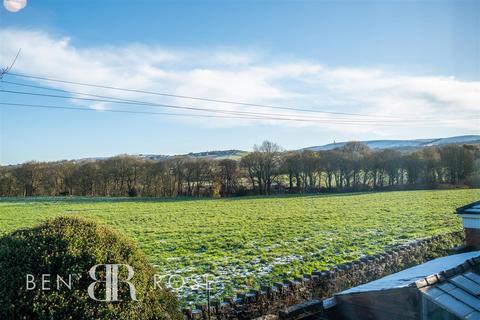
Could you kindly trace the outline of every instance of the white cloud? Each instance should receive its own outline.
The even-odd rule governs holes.
[[[130,92],[108,91],[102,89],[55,83],[50,83],[58,88],[75,91],[151,101],[232,111],[270,113],[299,118],[332,120],[328,123],[290,122],[271,120],[217,119],[211,120],[199,118],[172,118],[172,121],[187,121],[203,126],[247,126],[262,123],[294,126],[310,126],[336,132],[349,132],[358,134],[393,135],[407,129],[438,127],[472,133],[478,132],[480,107],[480,81],[463,81],[447,76],[423,76],[402,74],[377,68],[333,68],[314,61],[296,60],[283,61],[269,54],[260,55],[251,50],[227,49],[223,48],[207,50],[181,50],[134,44],[122,47],[107,46],[86,48],[75,46],[71,39],[59,37],[43,32],[13,29],[1,29],[0,37],[2,43],[1,62],[5,66],[21,47],[21,55],[15,65],[15,72],[74,81],[101,84],[111,86],[243,102],[366,114],[377,117],[388,117],[385,122],[379,125],[382,119],[322,114],[307,114],[295,111],[241,106],[162,97]],[[97,111],[116,107],[103,103],[89,105]],[[406,118],[409,125],[391,125],[391,121],[399,121]],[[360,121],[356,124],[349,123],[337,124],[339,118],[345,121]],[[435,119],[431,121],[415,122],[422,118]],[[460,118],[469,118],[471,121],[451,121]],[[166,109],[154,111],[178,112]],[[72,103],[86,104],[73,99]],[[362,122],[375,119],[376,123]],[[437,122],[441,118],[446,122]]]

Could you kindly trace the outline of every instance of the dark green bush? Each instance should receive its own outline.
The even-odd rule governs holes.
[[[54,219],[34,228],[19,230],[0,238],[0,319],[153,319],[181,319],[176,297],[170,292],[162,288],[154,288],[153,276],[154,271],[144,255],[137,248],[131,240],[121,234],[106,227],[93,222],[76,218],[63,217]],[[89,297],[87,289],[94,280],[89,277],[88,270],[95,264],[129,264],[134,270],[135,274],[131,282],[135,286],[138,302],[132,301],[129,294],[129,287],[123,283],[118,283],[119,297],[123,301],[113,302],[95,301]],[[63,285],[57,290],[57,274],[67,281],[69,274],[78,275],[72,279],[72,288],[70,289]],[[51,274],[50,291],[41,290],[41,274]],[[35,275],[36,289],[26,290],[26,274]],[[105,299],[105,284],[96,284],[95,289],[96,298]],[[120,268],[119,279],[126,279],[127,268]],[[104,279],[104,273],[98,267],[97,279]]]

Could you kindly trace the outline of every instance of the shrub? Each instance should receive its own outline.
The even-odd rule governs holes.
[[[154,271],[144,255],[130,240],[121,234],[103,225],[77,218],[59,217],[34,228],[19,230],[0,238],[0,319],[181,319],[176,297],[163,287],[155,289],[153,279]],[[131,301],[127,283],[118,282],[118,296],[123,301],[113,302],[96,301],[88,296],[88,286],[95,281],[89,277],[88,271],[94,264],[128,264],[134,269],[135,275],[130,281],[135,287],[138,301]],[[63,285],[57,291],[57,275],[62,277],[68,284],[69,273],[74,275],[70,289]],[[41,290],[41,274],[50,274],[50,291]],[[95,285],[95,296],[99,299],[105,299],[105,284],[99,283]],[[34,275],[37,288],[27,291],[26,274]],[[96,275],[99,280],[105,279],[105,267],[99,267]],[[126,279],[127,271],[125,267],[119,267],[119,280]]]
[[[214,182],[211,188],[211,197],[214,198],[220,198],[221,196],[221,183],[218,181],[214,181]]]
[[[128,192],[128,196],[131,197],[136,197],[138,196],[138,192],[136,188],[134,186],[133,188],[129,188]]]

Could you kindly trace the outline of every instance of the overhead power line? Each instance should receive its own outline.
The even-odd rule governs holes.
[[[181,95],[166,93],[135,89],[117,87],[104,85],[73,81],[30,75],[10,72],[7,74],[19,77],[62,83],[84,86],[106,89],[129,92],[140,93],[160,96],[194,100],[227,104],[248,106],[253,107],[275,109],[315,113],[319,113],[337,115],[344,115],[364,117],[383,118],[388,118],[385,116],[379,116],[357,113],[340,112],[321,110],[316,110],[301,108],[278,106],[263,104],[249,103],[230,100],[225,100],[197,97],[185,95]]]
[[[126,100],[114,98],[114,99],[87,98],[68,96],[57,95],[40,93],[17,91],[9,90],[0,90],[0,92],[23,95],[37,96],[53,98],[70,99],[86,101],[94,102],[109,103],[113,103],[130,105],[143,106],[150,106],[157,107],[178,109],[194,111],[211,112],[229,114],[243,114],[250,115],[246,112],[237,111],[219,110],[204,108],[172,105],[152,103],[138,102],[134,102]],[[251,116],[256,115],[254,114],[250,114]]]
[[[0,90],[0,92],[9,93],[11,94],[24,95],[46,97],[51,98],[70,99],[85,101],[105,103],[113,103],[130,105],[141,106],[149,106],[167,108],[195,111],[207,112],[216,113],[238,115],[242,115],[254,117],[258,119],[274,119],[272,116],[262,117],[255,113],[244,112],[240,111],[236,111],[220,110],[204,108],[192,107],[173,105],[151,103],[123,101],[124,100],[110,99],[87,98],[67,96],[49,94],[29,92],[18,91],[8,90]],[[316,119],[319,120],[330,121],[327,119]],[[290,118],[285,118],[285,120],[292,119]],[[274,118],[279,119],[281,118]]]
[[[85,101],[105,103],[111,103],[141,106],[179,109],[183,110],[216,113],[231,115],[236,115],[248,117],[251,119],[283,120],[298,121],[308,120],[308,122],[323,122],[345,124],[363,123],[368,124],[391,123],[399,123],[403,122],[407,123],[427,121],[446,122],[471,119],[447,119],[435,120],[407,119],[402,121],[396,120],[370,120],[348,119],[338,119],[314,118],[310,117],[306,118],[297,117],[292,119],[292,115],[279,114],[224,110],[185,106],[162,104],[120,98],[76,92],[60,89],[55,89],[39,86],[15,83],[14,82],[4,81],[6,83],[24,86],[64,92],[67,93],[88,96],[99,97],[101,98],[87,98],[68,96],[31,92],[8,90],[0,90],[2,92],[11,94],[37,96],[61,99],[73,99]]]
[[[100,102],[119,103],[128,102],[128,104],[137,105],[166,108],[177,108],[218,113],[235,114],[244,115],[267,116],[287,117],[292,115],[285,114],[243,111],[232,110],[216,109],[197,107],[190,107],[174,105],[169,105],[152,102],[121,98],[102,95],[92,94],[68,90],[35,85],[13,82],[4,80],[2,83],[45,90],[61,92],[67,93],[71,95],[78,95],[103,99],[108,99],[108,101],[95,99],[95,101]],[[51,95],[48,97],[76,99],[76,97],[55,96]],[[10,93],[26,94],[26,92],[20,93],[16,91],[4,91]],[[366,122],[370,122],[370,120],[359,120],[355,119],[351,121]],[[339,118],[335,118],[341,120],[350,120],[352,119]],[[327,118],[322,118],[319,120],[330,120]],[[390,120],[381,120],[385,122]],[[312,118],[315,119],[320,119],[318,118]],[[309,119],[312,119],[310,116]]]
[[[164,115],[169,116],[192,117],[214,118],[229,119],[265,120],[291,121],[316,123],[322,121],[318,120],[310,119],[286,118],[264,117],[246,116],[224,115],[211,115],[199,114],[177,113],[171,113],[147,111],[125,110],[117,110],[108,109],[104,110],[100,110],[101,112],[118,113],[149,115]],[[70,106],[43,105],[35,104],[18,103],[0,102],[0,105],[11,107],[25,107],[32,108],[66,110],[88,111],[99,112],[99,110],[91,108],[74,107]],[[339,124],[360,125],[372,125],[367,123],[362,123],[343,121],[339,122],[329,120],[324,122]],[[378,126],[410,125],[408,123],[398,123],[394,124],[388,123],[379,123]],[[430,123],[432,125],[436,124]]]
[[[88,108],[76,107],[72,106],[68,107],[63,106],[43,105],[36,104],[16,103],[0,102],[0,105],[9,106],[13,106],[35,108],[50,109],[73,110],[103,112],[121,113],[136,114],[164,115],[171,116],[199,117],[214,118],[230,118],[251,119],[255,119],[250,117],[225,116],[207,115],[196,114],[176,113],[155,112],[147,111],[123,110],[110,110],[112,109],[104,110],[100,110],[87,107]]]
[[[28,104],[22,103],[14,103],[0,102],[0,105],[8,106],[50,109],[73,110],[87,111],[120,113],[137,114],[160,115],[174,116],[191,117],[221,118],[226,119],[238,119],[261,120],[273,120],[296,121],[300,121],[315,122],[315,120],[301,119],[270,118],[264,118],[249,116],[238,116],[230,115],[232,116],[210,115],[198,114],[176,113],[155,112],[149,111],[122,110],[115,110],[109,109],[103,110],[99,110],[91,108],[73,107],[58,106],[48,105]]]
[[[187,108],[191,108],[197,110],[220,113],[253,115],[258,116],[270,116],[287,117],[293,115],[274,113],[255,112],[245,111],[229,110],[194,107],[188,107],[173,105],[168,105],[147,101],[136,100],[102,95],[80,92],[63,89],[49,87],[3,80],[2,83],[31,88],[67,93],[71,95],[78,95],[97,98],[112,100],[123,102],[127,102],[140,105],[158,107],[166,108],[170,107]],[[423,118],[419,118],[417,117],[413,119],[409,118],[403,118],[400,120],[381,120],[381,122],[387,122],[410,121],[416,122],[421,121],[439,121],[443,122],[447,119]],[[371,122],[375,120],[369,120],[354,119],[350,118],[334,118],[333,120],[343,120],[363,122]],[[307,117],[310,119],[331,120],[330,118],[315,118]],[[471,117],[467,117],[466,119],[471,119]],[[71,97],[69,98],[75,99],[75,97]],[[452,121],[456,119],[448,119]],[[374,121],[378,122],[379,120]]]
[[[331,122],[343,124],[354,124],[358,122],[354,121],[344,121],[312,118],[308,119],[298,118],[292,118],[268,116],[247,115],[224,111],[218,111],[218,113],[226,113],[228,116],[220,116],[208,115],[208,117],[221,118],[233,118],[242,119],[265,120],[278,120],[289,121],[312,122]],[[26,92],[21,92],[5,90],[0,90],[0,92],[38,96],[61,98],[76,99],[90,101],[115,103],[135,104],[127,102],[120,102],[112,100],[107,100],[83,98],[75,98],[64,96],[51,95],[45,94]],[[108,109],[103,111],[129,113],[144,114],[167,115],[174,115],[169,113],[145,111],[117,110]],[[186,107],[165,105],[165,107],[198,111],[214,111],[209,109],[201,109]],[[68,108],[66,109],[81,110],[88,110],[99,111],[90,107],[90,109],[78,108]],[[175,115],[196,116],[200,116],[199,114],[177,114]],[[8,105],[24,105],[22,104],[2,103]],[[54,107],[58,109],[64,109],[67,107]],[[365,124],[367,123],[360,122],[360,124]]]

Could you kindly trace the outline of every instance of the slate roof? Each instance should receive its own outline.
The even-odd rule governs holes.
[[[480,257],[476,257],[467,260],[462,264],[454,268],[449,269],[416,282],[417,286],[421,291],[423,296],[441,308],[455,315],[461,319],[474,320],[480,320]]]
[[[477,258],[480,267],[480,251],[474,251],[465,253],[438,258],[427,262],[404,270],[365,284],[351,288],[336,294],[337,295],[343,295],[357,293],[377,291],[395,289],[413,286],[419,287],[423,281],[425,281],[425,285],[432,284],[433,279],[437,279],[436,275],[441,273],[446,270],[454,270],[468,260],[473,258]],[[425,279],[429,279],[430,283],[427,283]]]
[[[459,214],[480,214],[480,201],[478,201],[456,209],[456,212]]]
[[[424,289],[422,294],[429,300],[441,308],[462,319],[475,320],[480,319],[480,274],[470,271],[466,271],[466,272],[459,274]]]

